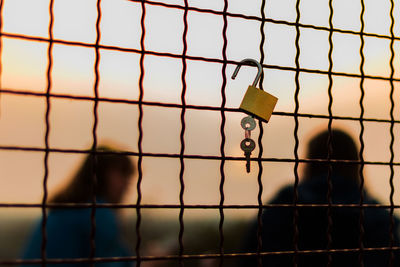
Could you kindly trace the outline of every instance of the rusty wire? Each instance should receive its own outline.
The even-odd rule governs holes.
[[[136,213],[137,218],[136,225],[136,241],[137,239],[135,250],[137,258],[136,261],[136,266],[140,267],[141,263],[141,253],[140,248],[142,239],[140,229],[142,217],[141,214],[141,207],[142,193],[141,188],[143,177],[143,171],[142,167],[143,155],[142,140],[143,142],[143,103],[142,105],[144,94],[144,84],[145,70],[144,63],[145,55],[143,52],[140,57],[140,62],[139,91],[139,98],[138,107],[139,111],[138,122],[138,129],[139,133],[138,142],[138,159],[137,166],[138,170],[137,189]],[[141,4],[142,13],[141,18],[141,34],[140,43],[141,51],[145,52],[145,42],[146,30],[145,25],[146,9],[144,1],[142,1]]]
[[[258,144],[259,148],[258,161],[258,167],[259,171],[257,176],[257,180],[259,189],[257,199],[259,206],[257,216],[257,261],[258,267],[262,267],[262,258],[260,254],[262,250],[262,215],[263,209],[262,207],[263,203],[262,199],[263,189],[262,179],[263,169],[262,161],[261,161],[263,153],[263,146],[262,141],[264,134],[263,124],[260,120],[258,124],[259,126],[259,133]],[[263,64],[265,59],[264,47],[265,41],[265,33],[264,29],[265,25],[265,9],[266,1],[262,0],[261,6],[260,10],[262,19],[260,26],[260,32],[261,38],[259,47],[260,53],[260,64]],[[263,82],[265,77],[262,71],[259,83],[260,89],[264,90],[263,86]]]
[[[298,153],[299,145],[299,139],[298,134],[299,124],[298,113],[300,106],[299,98],[300,88],[300,83],[299,79],[300,73],[300,55],[301,51],[300,44],[300,34],[301,34],[299,25],[301,13],[300,12],[300,0],[297,0],[296,3],[296,27],[295,25],[296,33],[295,45],[296,49],[295,64],[296,68],[295,77],[295,85],[296,87],[294,95],[295,108],[293,117],[295,122],[294,133],[293,132],[295,143],[294,148],[294,152],[295,162],[294,167],[293,204],[294,208],[293,215],[293,246],[294,250],[293,261],[293,266],[296,267],[298,266],[298,250],[299,236],[298,221],[299,217],[298,204],[299,192],[298,194],[299,180],[299,175],[298,171],[299,165],[299,157]]]
[[[185,163],[183,155],[185,154],[185,136],[186,124],[185,120],[186,106],[186,89],[187,91],[186,76],[187,64],[186,60],[187,46],[187,41],[188,23],[187,19],[188,13],[187,6],[188,8],[188,1],[184,0],[185,9],[184,10],[183,20],[184,28],[182,38],[183,45],[182,58],[182,67],[181,80],[182,84],[181,99],[181,104],[182,106],[180,119],[181,121],[180,144],[180,167],[179,178],[180,186],[179,201],[181,207],[179,213],[179,232],[178,236],[179,248],[179,265],[182,267],[184,266],[183,258],[182,257],[184,254],[184,245],[183,241],[184,229],[184,222],[183,218],[184,214],[184,200],[185,186],[184,177],[185,167]]]
[[[49,147],[50,121],[50,117],[51,103],[49,93],[50,95],[52,84],[52,72],[53,60],[52,55],[53,41],[54,11],[53,13],[54,1],[50,0],[49,5],[49,14],[50,16],[48,29],[49,39],[49,44],[47,52],[47,58],[48,60],[46,76],[47,80],[46,97],[45,128],[45,132],[44,141],[45,145],[44,166],[43,188],[42,209],[41,207],[42,215],[42,222],[41,227],[42,235],[41,254],[42,266],[45,267],[47,259],[46,258],[47,234],[46,228],[47,222],[47,210],[45,206],[47,201],[48,193],[47,184],[49,173]]]
[[[390,79],[391,77],[390,84],[391,89],[390,92],[390,103],[391,101],[390,116],[391,120],[390,127],[390,131],[391,139],[389,147],[390,151],[390,177],[389,181],[391,190],[390,193],[390,238],[390,247],[393,248],[395,242],[394,233],[395,229],[394,228],[395,224],[394,219],[394,202],[393,198],[394,194],[394,164],[393,166],[394,158],[394,144],[395,140],[394,131],[394,109],[395,105],[394,98],[394,89],[395,89],[393,80],[395,71],[394,64],[393,65],[395,55],[394,46],[394,26],[395,22],[394,15],[394,2],[395,1],[391,0],[390,16],[391,22],[390,29],[390,33],[392,38],[390,42],[390,49],[391,53],[390,62],[390,70],[391,68]],[[390,267],[393,267],[394,263],[394,253],[392,249],[390,252]]]
[[[0,208],[40,208],[42,212],[42,232],[41,259],[33,260],[0,260],[0,264],[16,265],[29,264],[74,263],[89,263],[93,266],[99,262],[135,261],[139,267],[143,261],[178,260],[181,267],[186,259],[201,259],[214,258],[219,259],[219,266],[224,266],[224,258],[249,257],[257,257],[258,266],[262,266],[262,256],[271,255],[293,255],[293,265],[298,266],[298,255],[313,254],[327,254],[329,267],[332,263],[332,254],[359,252],[359,265],[363,267],[363,256],[365,251],[389,251],[391,255],[391,265],[393,265],[394,251],[400,251],[400,247],[394,246],[394,209],[400,209],[400,205],[394,205],[394,166],[400,166],[400,162],[394,162],[394,126],[400,122],[394,118],[394,82],[400,82],[399,78],[394,78],[394,42],[400,40],[394,33],[394,1],[390,0],[391,6],[390,15],[391,21],[390,36],[364,32],[364,16],[365,4],[361,1],[362,10],[360,16],[361,27],[360,32],[334,28],[332,0],[329,1],[330,14],[328,27],[300,23],[301,18],[300,0],[296,1],[296,22],[266,18],[265,12],[266,0],[261,0],[260,17],[228,12],[228,0],[224,0],[224,7],[222,11],[190,7],[188,0],[184,0],[184,6],[147,0],[127,0],[141,5],[141,28],[140,49],[101,45],[101,0],[97,0],[96,43],[84,43],[53,38],[54,11],[54,0],[49,0],[49,16],[48,38],[3,32],[3,0],[0,0],[0,55],[2,50],[2,39],[6,38],[48,43],[47,58],[47,85],[44,93],[26,91],[0,87],[0,94],[20,95],[42,97],[46,99],[44,147],[10,146],[0,146],[0,150],[35,152],[44,152],[43,197],[41,203],[0,203]],[[228,64],[235,65],[240,62],[228,59],[227,52],[228,39],[227,35],[228,18],[237,18],[260,22],[260,61],[263,68],[294,72],[296,89],[294,95],[295,108],[293,112],[273,112],[274,116],[294,117],[294,158],[264,158],[262,142],[264,134],[263,124],[259,123],[260,131],[258,139],[259,155],[251,161],[257,161],[259,169],[257,177],[258,186],[257,205],[226,205],[224,189],[225,181],[225,164],[227,160],[242,161],[244,157],[225,156],[225,138],[226,112],[241,112],[238,108],[226,108],[226,69]],[[74,203],[52,204],[47,203],[47,182],[49,174],[48,158],[50,153],[63,153],[92,154],[95,158],[98,153],[118,153],[138,157],[137,199],[136,204],[114,204],[96,203],[96,159],[93,168],[93,198],[91,203]],[[329,164],[327,204],[298,204],[298,193],[299,179],[298,168],[300,163],[334,163],[341,162],[347,164],[356,164],[360,166],[360,204],[333,204],[332,197],[331,164]],[[89,258],[79,259],[46,259],[46,237],[47,208],[65,208],[91,208],[91,250]],[[92,131],[93,143],[91,150],[65,149],[50,147],[49,143],[51,102],[53,98],[69,99],[76,101],[92,101],[94,122]],[[52,49],[54,44],[93,48],[96,53],[94,68],[95,79],[93,87],[94,97],[52,93],[52,68],[53,64]],[[135,256],[129,257],[99,258],[95,256],[96,208],[124,208],[137,210]],[[138,151],[112,152],[95,151],[97,144],[98,105],[103,102],[137,105],[139,111],[138,124]],[[140,54],[139,99],[134,100],[99,97],[98,90],[100,79],[99,67],[101,50],[109,50]],[[141,188],[143,177],[142,161],[144,157],[155,157],[176,158],[180,160],[179,182],[180,186],[179,205],[143,205]],[[142,209],[179,209],[179,233],[178,238],[179,248],[178,255],[159,256],[141,256],[141,235]],[[142,143],[144,135],[143,130],[143,106],[154,106],[181,109],[180,153],[176,154],[143,152]],[[182,87],[180,104],[143,101],[145,71],[144,60],[147,55],[180,59],[183,65],[181,76]],[[145,50],[146,28],[146,5],[160,6],[166,8],[182,10],[184,30],[182,37],[183,49],[182,54],[167,53]],[[211,160],[220,160],[220,201],[218,205],[189,205],[184,203],[185,183],[184,176],[186,159]],[[185,152],[185,112],[190,109],[220,112],[221,118],[220,132],[221,136],[220,156],[190,155]],[[183,238],[184,234],[184,209],[218,209],[220,214],[219,229],[219,254],[185,254]],[[186,82],[187,60],[218,63],[222,65],[221,106],[187,105],[185,100],[187,87]],[[218,15],[223,18],[222,41],[223,39],[222,58],[210,58],[187,55],[188,11]],[[224,248],[224,209],[257,209],[257,250],[253,253],[225,253]],[[294,210],[293,223],[294,233],[292,251],[262,252],[262,211],[266,208],[289,208]],[[279,162],[294,163],[294,200],[292,204],[266,204],[262,203],[263,185],[262,181],[263,169],[262,162]],[[265,28],[268,23],[294,27],[296,31],[295,48],[296,46],[295,67],[266,64],[264,50],[265,38]],[[300,143],[298,135],[300,117],[328,119],[328,160],[314,160],[299,158],[298,151]],[[327,248],[323,250],[302,250],[298,249],[299,235],[298,223],[299,209],[327,207]],[[300,106],[299,95],[301,90],[299,78],[301,73],[311,73],[325,75],[329,78],[328,94],[329,98],[328,115],[299,113]],[[329,32],[329,67],[328,71],[300,67],[300,35],[303,28]],[[332,249],[332,208],[352,208],[360,210],[360,229],[359,248],[349,249]],[[332,146],[332,124],[333,120],[342,120],[359,121],[361,128],[359,138],[361,145],[359,153],[360,160],[331,160]],[[332,94],[333,76],[360,78],[361,97],[359,101],[361,112],[360,117],[334,116],[332,112],[333,98]],[[333,72],[332,54],[333,50],[333,33],[355,35],[360,37],[360,73]],[[364,184],[363,169],[365,165],[381,165],[390,167],[390,205],[376,204],[365,204],[363,196]],[[363,247],[364,230],[363,225],[365,208],[390,209],[390,243],[388,247],[374,248]],[[391,85],[390,97],[391,106],[389,119],[364,118],[364,83],[366,79],[387,80]],[[365,161],[363,156],[364,148],[364,122],[390,123],[390,161]],[[364,40],[365,36],[390,40],[390,77],[364,74]],[[263,89],[264,74],[259,82]],[[0,62],[0,75],[3,68]]]
[[[333,151],[332,140],[332,112],[333,98],[332,94],[333,80],[332,76],[333,62],[332,56],[333,50],[333,31],[331,30],[328,37],[329,45],[328,59],[329,63],[328,76],[329,81],[328,90],[329,101],[328,108],[329,117],[328,124],[328,132],[327,155],[327,160],[330,160]],[[328,204],[327,215],[327,227],[326,234],[328,255],[327,267],[332,267],[332,254],[328,252],[332,249],[332,227],[333,223],[332,218],[332,191],[333,187],[332,180],[332,166],[333,165],[329,164],[327,178],[328,189],[327,192],[327,200]],[[334,12],[333,7],[332,0],[329,0],[329,12],[330,10],[329,19],[329,28],[333,30],[333,18]]]
[[[364,122],[361,120],[364,116],[364,99],[365,95],[364,84],[365,80],[364,67],[365,60],[364,53],[364,17],[365,7],[364,2],[365,1],[361,0],[361,6],[360,21],[361,25],[360,34],[360,49],[359,49],[361,61],[360,62],[360,67],[359,67],[361,75],[360,84],[360,91],[361,93],[359,102],[360,108],[360,132],[359,137],[360,145],[359,158],[361,162],[364,162],[364,141],[363,137],[364,131]],[[364,192],[363,194],[364,186],[364,164],[362,163],[359,168],[360,184],[360,208],[359,227],[360,231],[359,242],[360,253],[358,258],[360,267],[364,267],[364,237],[365,233],[364,228],[364,211],[362,207],[364,200]]]
[[[391,164],[394,166],[400,166],[400,162],[394,162],[392,163],[384,161],[374,161],[346,160],[341,160],[331,159],[329,160],[321,159],[291,158],[266,158],[264,157],[260,159],[250,159],[251,161],[255,161],[260,160],[264,162],[268,162],[305,163],[336,163],[351,164],[362,165],[360,164],[369,165],[373,165],[390,166]],[[54,153],[66,153],[87,154],[91,152],[91,150],[81,149],[72,149],[56,148],[52,147],[46,150],[46,149],[40,147],[18,146],[8,146],[4,145],[0,147],[1,150],[21,151],[34,152],[43,152],[48,151]],[[180,158],[180,154],[168,153],[157,153],[143,152],[141,153],[133,151],[117,152],[104,152],[98,151],[94,153],[101,154],[118,154],[132,156],[152,157],[165,158]],[[236,161],[243,161],[246,157],[227,156],[223,158],[220,156],[196,155],[192,154],[185,154],[182,158],[189,159],[197,159],[220,160],[222,159]]]
[[[226,91],[227,79],[226,70],[227,64],[223,63],[221,71],[222,80],[221,89],[221,118],[220,133],[221,137],[220,152],[222,159],[220,163],[220,184],[219,189],[220,195],[219,212],[220,216],[219,229],[219,252],[221,256],[219,260],[219,266],[222,267],[224,263],[224,244],[225,240],[224,235],[224,225],[225,217],[223,208],[225,199],[224,187],[225,183],[225,173],[224,169],[225,165],[225,145],[226,141],[225,130],[226,118],[224,109],[226,104]],[[227,28],[228,24],[227,17],[226,13],[228,9],[228,0],[224,0],[223,19],[223,23],[222,38],[223,40],[222,55],[225,62],[227,59],[227,47],[228,43],[227,34]]]
[[[224,258],[235,258],[244,257],[248,258],[252,257],[274,255],[292,255],[296,254],[301,255],[311,255],[326,254],[328,250],[322,249],[314,250],[280,251],[253,253],[225,253]],[[86,258],[64,259],[48,259],[47,263],[51,264],[70,263],[88,263],[95,262],[93,263],[108,262],[135,261],[138,262],[139,256],[132,256],[130,257],[109,257],[105,258],[97,257],[93,259]],[[220,258],[222,254],[200,254],[190,255],[186,254],[181,256],[179,255],[155,256],[141,256],[139,261],[160,261],[164,260],[195,259],[211,259]],[[22,260],[0,260],[0,264],[9,265],[32,264],[40,264],[42,261],[38,259],[28,260]],[[400,251],[400,247],[392,247],[364,248],[365,252]],[[360,252],[360,248],[354,248],[350,249],[331,249],[328,253],[336,254]]]
[[[92,145],[92,149],[91,153],[93,157],[93,163],[92,170],[93,168],[92,183],[92,204],[95,204],[96,204],[97,200],[96,191],[97,193],[97,155],[95,152],[97,148],[97,130],[99,119],[98,113],[98,109],[99,101],[98,102],[99,90],[100,74],[99,70],[100,58],[100,52],[98,46],[101,39],[101,35],[100,26],[102,13],[101,8],[101,0],[97,0],[96,7],[97,14],[96,25],[95,24],[96,30],[95,51],[94,74],[95,78],[93,86],[94,99],[93,112],[93,117],[92,138],[93,140]],[[91,209],[90,246],[90,253],[89,258],[92,259],[96,256],[96,244],[95,240],[96,236],[96,209],[94,205],[93,205]],[[94,262],[91,262],[89,266],[94,267]]]

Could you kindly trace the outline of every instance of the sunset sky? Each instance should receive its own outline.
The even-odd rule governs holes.
[[[45,98],[2,93],[0,100],[0,145],[9,146],[44,147],[45,119]],[[2,37],[2,59],[1,88],[33,92],[46,92],[47,43]],[[42,197],[43,153],[0,150],[0,203],[39,203]],[[84,100],[51,99],[50,130],[50,141],[51,148],[87,149],[92,145],[93,102]],[[95,49],[54,44],[53,48],[52,93],[93,96]],[[139,96],[140,54],[101,49],[99,93],[101,97],[136,100]],[[140,49],[141,26],[141,4],[124,0],[102,0],[101,44],[129,48]],[[54,38],[94,44],[96,37],[96,0],[55,0]],[[180,109],[148,106],[144,106],[143,133],[143,151],[155,153],[180,153]],[[137,151],[138,133],[137,123],[139,111],[136,105],[100,102],[99,107],[99,124],[97,132],[100,142],[112,143],[131,151]],[[179,159],[146,157],[143,161],[143,204],[179,204]],[[182,60],[148,55],[145,59],[144,100],[180,104]],[[182,54],[183,11],[146,4],[146,50]],[[3,32],[48,38],[48,0],[5,0],[3,15]],[[185,154],[220,156],[220,129],[221,119],[219,111],[186,110]],[[220,161],[187,159],[185,163],[185,204],[219,204]],[[222,59],[222,17],[211,14],[188,11],[187,55]],[[222,64],[187,60],[187,86],[186,103],[192,105],[221,106]],[[228,17],[228,37],[227,56],[229,60],[239,61],[245,58],[260,59],[259,43],[261,38],[259,21]],[[226,180],[225,186],[226,204],[257,204],[257,164],[252,161],[251,174],[246,174],[244,161],[227,161],[225,166]],[[266,64],[295,67],[295,27],[266,22],[264,30],[266,37],[264,48]],[[275,115],[264,127],[264,157],[293,158],[294,136],[294,118]],[[328,76],[319,74],[300,73],[300,113],[328,114]],[[328,70],[328,32],[301,28],[300,67],[310,69]],[[333,115],[360,117],[360,79],[333,75]],[[360,36],[334,32],[333,71],[360,74]],[[265,69],[264,89],[279,98],[275,111],[294,112],[295,73],[291,71]],[[366,79],[364,85],[365,93],[365,118],[390,119],[390,83],[386,81]],[[365,75],[390,77],[390,39],[365,37]],[[390,157],[389,145],[390,141],[389,123],[365,122],[365,161],[388,161]],[[48,187],[51,194],[67,182],[82,159],[82,155],[50,153]],[[390,1],[365,0],[365,32],[390,36]],[[268,201],[281,186],[294,182],[293,164],[264,162],[263,184],[264,190],[263,199]],[[226,89],[227,107],[237,108],[249,84],[253,82],[256,72],[255,68],[243,67],[235,80],[229,79],[236,65],[228,64],[226,72],[228,79]],[[354,0],[334,0],[333,27],[355,31],[360,31],[360,3]],[[368,190],[382,202],[389,203],[389,167],[366,165],[365,174]],[[329,8],[327,0],[301,0],[301,23],[329,27]],[[239,143],[245,136],[239,122],[244,114],[226,111],[226,156],[243,156]],[[268,0],[265,9],[267,18],[294,22],[296,18],[295,0]],[[315,132],[327,126],[328,120],[300,118],[299,134],[301,158],[308,138]],[[229,12],[260,17],[260,1],[236,1],[229,1]],[[349,131],[357,140],[360,129],[359,121],[334,121],[333,125]],[[190,6],[222,11],[224,1],[189,1]],[[400,82],[395,82],[395,119],[400,120]],[[395,77],[400,79],[400,41],[395,41]],[[396,123],[395,162],[400,162],[400,127]],[[396,1],[395,35],[400,36],[400,2]],[[127,203],[136,203],[135,181],[126,198]],[[395,167],[396,191],[400,190],[400,167]],[[244,216],[255,212],[226,211],[234,216]],[[183,1],[169,0],[163,2],[183,5]],[[251,136],[258,140],[258,126]],[[399,205],[400,194],[396,193],[395,200]],[[257,146],[252,155],[259,155]]]

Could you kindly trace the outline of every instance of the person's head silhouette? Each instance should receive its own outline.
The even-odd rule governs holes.
[[[353,161],[358,160],[358,150],[356,144],[351,136],[343,131],[338,129],[332,129],[331,134],[331,141],[330,139],[331,149],[330,158],[336,160],[349,160]],[[320,159],[324,160],[328,159],[329,131],[327,130],[319,133],[311,139],[308,145],[307,157],[310,159]],[[341,176],[351,181],[358,182],[359,178],[359,165],[354,163],[331,163],[332,171],[332,176]],[[325,175],[328,173],[329,163],[319,162],[307,163],[305,170],[305,179],[310,179],[317,176]]]
[[[94,174],[96,174],[96,183],[95,188],[97,198],[103,201],[114,203],[120,202],[135,171],[134,166],[128,156],[118,153],[118,151],[106,146],[101,146],[97,148],[98,153],[95,155],[89,154],[84,160],[82,164],[68,185],[51,199],[50,202],[55,203],[78,203],[91,202],[93,195],[93,188]]]

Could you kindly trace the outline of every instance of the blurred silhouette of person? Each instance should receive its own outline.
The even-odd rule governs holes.
[[[106,153],[117,151],[109,147],[102,146],[97,149],[100,153],[95,157],[91,154],[87,156],[69,184],[48,202],[52,204],[73,203],[91,203],[93,196],[94,159],[96,158],[96,176],[97,180],[96,191],[97,203],[120,203],[135,170],[134,166],[128,156],[115,153]],[[91,208],[52,208],[48,214],[46,230],[47,230],[46,258],[55,259],[88,258],[91,250]],[[120,237],[118,220],[115,211],[109,208],[96,208],[95,221],[96,225],[95,240],[95,257],[122,257],[131,255]],[[23,255],[23,259],[40,259],[42,242],[42,222],[40,222],[35,229]],[[96,263],[95,266],[110,267],[124,267],[133,266],[132,262],[110,262],[108,263]],[[47,264],[47,266],[71,266],[82,267],[90,266],[89,262],[76,264]]]
[[[264,209],[262,216],[262,252],[287,251],[294,251],[294,208],[277,207]],[[298,207],[297,227],[298,231],[298,250],[326,250],[328,243],[328,207]],[[331,249],[356,249],[360,247],[360,207],[331,207]],[[337,162],[331,164],[331,199],[333,204],[359,204],[361,195],[360,188],[360,165],[352,163]],[[303,175],[298,187],[298,204],[326,204],[329,185],[328,181],[329,163],[314,162],[306,164]],[[391,242],[390,230],[391,226],[390,213],[384,208],[364,208],[363,226],[364,226],[363,244],[365,248],[389,247]],[[358,160],[358,149],[352,138],[347,133],[333,128],[331,134],[331,159],[342,160]],[[308,144],[308,159],[327,159],[329,132],[323,131],[315,136]],[[389,251],[363,251],[364,267],[389,266],[391,256]],[[299,267],[316,267],[327,266],[328,260],[328,253],[319,253],[315,254],[298,254],[296,260]],[[359,266],[359,252],[333,252],[331,266],[336,267],[350,267]],[[281,266],[293,266],[294,256],[290,255],[274,255],[262,256],[262,266],[276,267]],[[257,236],[257,220],[255,220],[245,236],[245,245],[244,252],[256,252],[258,243]],[[294,204],[294,188],[292,184],[279,191],[270,204]],[[249,257],[240,259],[240,266],[257,266],[257,257]],[[379,204],[365,190],[362,192],[364,204]],[[398,226],[400,222],[394,217],[394,246],[399,246]],[[399,266],[398,253],[394,252],[394,266]]]

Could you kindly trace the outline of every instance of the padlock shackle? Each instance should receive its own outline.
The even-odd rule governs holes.
[[[252,86],[256,87],[256,85],[258,82],[260,78],[263,71],[261,64],[257,61],[253,59],[247,58],[243,60],[242,60],[236,68],[231,78],[234,79],[235,79],[239,71],[242,64],[246,62],[250,62],[256,65],[258,69],[258,72],[252,85]]]

